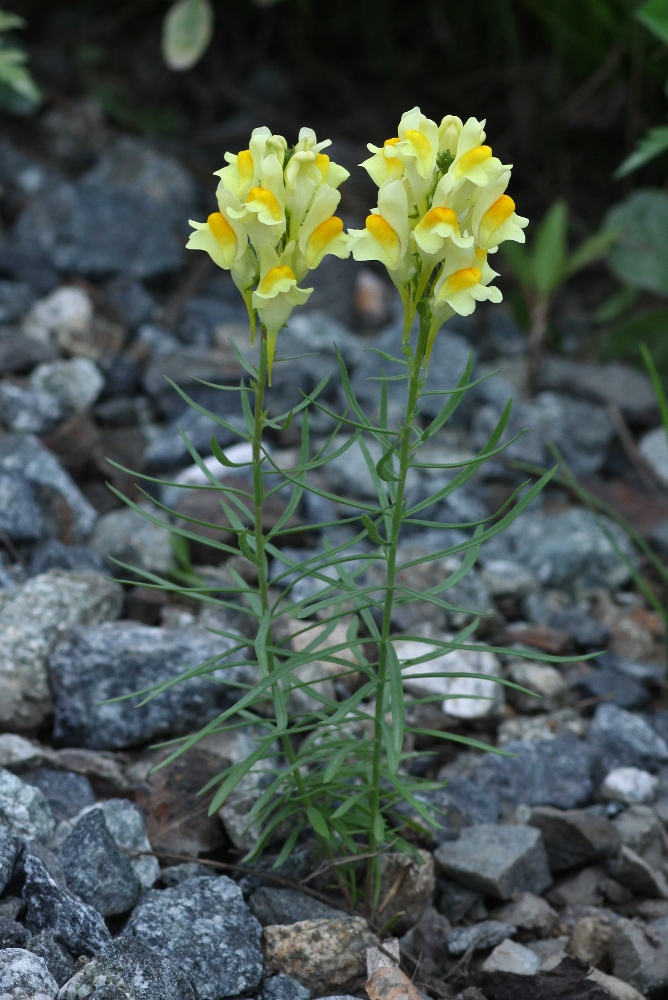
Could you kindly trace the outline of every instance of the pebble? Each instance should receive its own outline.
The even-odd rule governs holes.
[[[605,799],[622,802],[628,805],[651,803],[657,796],[659,788],[659,779],[646,771],[633,767],[622,767],[609,772],[602,784],[599,791],[600,796]]]
[[[114,560],[139,569],[158,574],[165,574],[174,568],[171,536],[165,527],[160,527],[131,507],[108,512],[99,519],[90,540],[90,547],[96,554],[106,560],[113,571],[127,576],[128,570],[118,566]],[[158,508],[145,504],[142,508],[154,518],[166,525],[168,521],[167,516]]]
[[[58,986],[42,959],[23,949],[17,948],[0,950],[0,997],[10,1000],[56,1000]]]
[[[49,660],[49,673],[54,696],[54,737],[62,744],[98,749],[120,749],[145,743],[156,737],[189,733],[208,722],[236,697],[236,689],[228,687],[225,680],[243,680],[245,667],[218,668],[207,674],[193,677],[169,689],[139,708],[131,699],[102,706],[108,699],[130,694],[168,680],[215,657],[223,657],[233,646],[232,640],[198,629],[170,630],[123,622],[72,629],[68,638],[55,649]]]
[[[496,947],[499,943],[512,936],[515,932],[515,927],[496,920],[485,920],[468,927],[457,928],[447,935],[447,946],[451,955],[460,955],[470,951],[485,950]]]
[[[556,911],[549,905],[545,899],[528,892],[522,892],[516,894],[512,901],[504,905],[494,913],[495,918],[504,923],[512,925],[521,930],[536,933],[543,937],[548,937],[554,929],[558,919]]]
[[[499,797],[502,813],[508,814],[518,805],[552,805],[566,810],[585,805],[591,800],[594,788],[591,776],[592,754],[587,744],[569,735],[543,741],[514,741],[504,744],[504,751],[514,756],[504,757],[490,754],[482,758],[471,779],[477,786],[496,793]]]
[[[587,741],[594,755],[595,773],[601,780],[612,771],[621,767],[632,767],[651,772],[657,771],[661,764],[668,762],[668,743],[652,729],[642,717],[612,705],[602,704],[597,707],[587,734]]]
[[[30,932],[48,931],[75,957],[82,955],[92,956],[110,942],[111,938],[103,918],[96,909],[85,903],[70,890],[57,883],[47,870],[43,862],[29,854],[24,861],[25,881],[23,891],[23,898],[26,905],[25,925]]]
[[[83,288],[65,285],[58,288],[34,304],[23,320],[22,329],[25,335],[47,344],[52,340],[57,344],[70,335],[80,336],[88,331],[93,319],[94,308],[91,298]]]
[[[29,285],[23,282],[17,282],[5,280],[0,280],[0,324],[10,324],[20,319],[25,315],[34,303],[34,294]]]
[[[65,416],[70,416],[86,411],[95,403],[104,385],[104,379],[97,365],[88,358],[78,357],[43,364],[34,369],[30,377],[30,385],[33,390],[47,393],[55,398]]]
[[[71,955],[66,951],[50,932],[42,931],[37,934],[28,936],[25,945],[26,949],[43,960],[58,986],[63,986],[71,977],[74,971],[75,962]]]
[[[60,402],[52,392],[36,389],[28,389],[3,381],[0,385],[0,420],[10,431],[42,434],[51,431],[60,423],[64,415]]]
[[[134,910],[121,935],[122,939],[138,940],[156,953],[172,962],[191,982],[198,1000],[218,1000],[255,990],[262,976],[263,963],[260,945],[261,927],[244,902],[240,888],[225,875],[218,878],[195,878],[160,892],[152,889],[144,895]]]
[[[610,872],[614,879],[638,895],[647,896],[651,898],[668,899],[668,882],[663,872],[650,865],[646,860],[626,845],[623,845],[617,859],[610,866]]]
[[[0,530],[10,539],[15,542],[36,542],[43,536],[45,529],[44,520],[32,486],[26,477],[18,471],[5,469],[0,466]]]
[[[259,996],[259,1000],[310,1000],[311,995],[310,990],[303,986],[295,979],[289,976],[279,974],[265,979]]]
[[[83,495],[67,472],[63,469],[55,455],[50,451],[33,435],[8,433],[0,438],[0,471],[15,471],[24,476],[39,495],[40,505],[49,535],[59,535],[63,542],[84,542],[90,534],[98,517],[97,512]]]
[[[249,908],[262,926],[284,924],[292,924],[303,920],[336,919],[340,918],[340,911],[313,897],[295,890],[260,886],[249,899]]]
[[[66,771],[62,771],[45,768],[38,768],[23,775],[23,781],[41,790],[53,814],[58,820],[74,818],[81,810],[95,803],[95,795],[89,781],[85,776]]]
[[[644,457],[663,484],[668,485],[668,442],[665,429],[661,426],[646,433],[641,439],[638,446],[640,453]]]
[[[118,938],[107,946],[91,961],[78,971],[61,989],[58,1000],[80,1000],[85,997],[103,1000],[139,999],[144,1000],[194,1000],[203,994],[196,993],[187,975],[179,965],[159,956],[142,942],[128,938]]]
[[[564,810],[544,806],[532,809],[529,821],[530,825],[541,831],[545,845],[551,872],[559,872],[583,866],[602,859],[615,857],[620,845],[620,836],[615,827],[606,817],[587,810]]]
[[[121,608],[122,592],[120,586],[95,573],[81,573],[53,570],[28,580],[25,584],[0,591],[0,725],[20,731],[34,729],[44,721],[53,707],[47,672],[47,658],[62,637],[76,624],[97,622],[116,617]]]
[[[151,845],[148,838],[144,813],[136,804],[126,799],[112,798],[100,802],[95,808],[102,812],[108,829],[116,844],[122,849],[129,851],[140,851],[151,852]],[[138,879],[142,889],[151,889],[160,874],[160,867],[158,859],[148,854],[130,859],[130,863]]]
[[[128,858],[110,834],[102,810],[94,809],[82,815],[57,851],[63,865],[69,888],[104,916],[111,916],[128,912],[135,904],[139,896],[140,887],[138,878]]]
[[[601,700],[625,709],[641,709],[650,701],[650,695],[645,686],[632,678],[614,670],[602,668],[591,670],[578,679],[577,686],[583,698]]]
[[[48,843],[55,829],[55,820],[44,795],[40,789],[26,783],[4,768],[0,768],[0,829],[11,834]]]
[[[516,942],[506,939],[495,947],[482,965],[482,970],[486,972],[508,972],[518,975],[533,976],[540,970],[540,959],[526,947]]]
[[[100,573],[105,573],[105,565],[102,559],[88,547],[80,545],[68,545],[55,539],[50,539],[34,550],[30,562],[30,576],[35,576],[53,569],[76,571],[92,571]]]
[[[366,950],[378,943],[376,939],[368,929],[366,922],[359,917],[327,920],[308,920],[289,925],[276,925],[265,927],[263,933],[265,965],[269,973],[280,973],[291,976],[317,996],[325,996],[336,993],[336,989],[353,984],[366,974]]]
[[[500,663],[493,653],[462,649],[441,653],[437,647],[425,642],[399,639],[394,642],[396,652],[401,664],[434,652],[433,658],[402,668],[404,690],[419,697],[430,696],[444,696],[440,707],[444,713],[458,719],[474,720],[498,715],[503,706],[503,687],[492,679],[488,680],[476,677],[447,676],[451,674],[483,674],[493,678],[499,678],[501,674]],[[425,673],[436,673],[444,676],[419,677]],[[440,638],[447,642],[451,637],[444,633]]]
[[[539,831],[531,827],[515,827],[486,824],[464,828],[457,841],[445,844],[438,848],[434,855],[438,868],[443,874],[470,889],[504,900],[510,899],[516,891],[527,891],[539,895],[551,884],[546,851]]]
[[[576,925],[566,949],[566,954],[593,968],[604,966],[607,962],[611,936],[611,928],[596,917],[583,917]]]

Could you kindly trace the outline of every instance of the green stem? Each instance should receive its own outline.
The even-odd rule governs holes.
[[[391,528],[386,548],[387,576],[379,649],[374,726],[374,753],[372,765],[371,784],[369,854],[374,855],[369,860],[367,866],[366,899],[367,909],[371,915],[377,904],[379,865],[377,853],[383,842],[376,836],[376,826],[380,813],[381,773],[383,740],[382,725],[385,707],[385,691],[388,680],[388,649],[390,641],[391,621],[394,604],[396,580],[397,551],[400,538],[407,478],[410,467],[412,435],[419,400],[421,373],[424,361],[430,322],[430,315],[426,311],[421,317],[417,346],[412,358],[408,386],[408,396],[404,423],[399,440],[399,465],[391,521]]]

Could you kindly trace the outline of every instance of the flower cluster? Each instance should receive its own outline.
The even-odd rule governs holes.
[[[215,173],[220,179],[216,194],[219,211],[210,215],[205,223],[191,222],[193,229],[187,248],[205,250],[219,267],[229,270],[246,303],[254,333],[256,311],[266,332],[269,382],[278,331],[286,322],[295,306],[306,302],[313,289],[298,286],[310,270],[316,268],[327,253],[346,258],[350,251],[342,220],[334,214],[340,201],[339,185],[350,175],[322,151],[331,144],[330,140],[318,142],[313,129],[301,128],[297,145],[291,148],[283,137],[264,127],[254,129],[248,148],[236,154],[226,153],[227,166]]]
[[[457,116],[445,116],[439,126],[415,108],[401,116],[397,137],[386,140],[382,147],[367,146],[373,155],[362,164],[379,188],[377,207],[371,210],[363,230],[350,230],[350,246],[354,259],[382,261],[404,300],[407,336],[420,300],[427,296],[431,318],[427,358],[439,327],[453,314],[470,315],[479,300],[501,301],[501,291],[489,283],[497,274],[486,261],[504,240],[525,241],[523,230],[529,221],[516,214],[514,201],[505,193],[511,176],[511,166],[502,164],[485,142],[484,122],[471,118],[464,124]]]

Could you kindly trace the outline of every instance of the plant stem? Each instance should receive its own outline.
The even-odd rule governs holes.
[[[380,812],[381,773],[383,740],[382,725],[385,707],[385,692],[388,679],[388,648],[390,643],[391,621],[395,594],[397,553],[404,513],[405,488],[411,460],[411,442],[419,398],[422,367],[424,362],[430,319],[429,312],[421,315],[421,319],[417,345],[411,360],[405,421],[399,439],[399,463],[391,521],[391,529],[386,548],[387,575],[379,649],[374,726],[374,753],[372,765],[371,785],[369,854],[375,855],[382,844],[376,834],[376,826]],[[376,855],[367,862],[366,903],[369,915],[375,910],[378,891],[379,860]]]
[[[535,395],[540,387],[542,361],[548,323],[549,297],[539,293],[532,305],[528,343],[527,362],[527,387],[530,395]]]

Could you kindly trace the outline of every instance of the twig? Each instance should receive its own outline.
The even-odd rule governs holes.
[[[665,486],[652,467],[639,450],[634,441],[619,405],[611,401],[607,407],[608,414],[618,434],[623,449],[627,457],[636,468],[643,487],[655,492],[664,490]]]
[[[4,545],[16,563],[24,567],[24,561],[11,540],[4,530],[0,530],[0,540]]]

